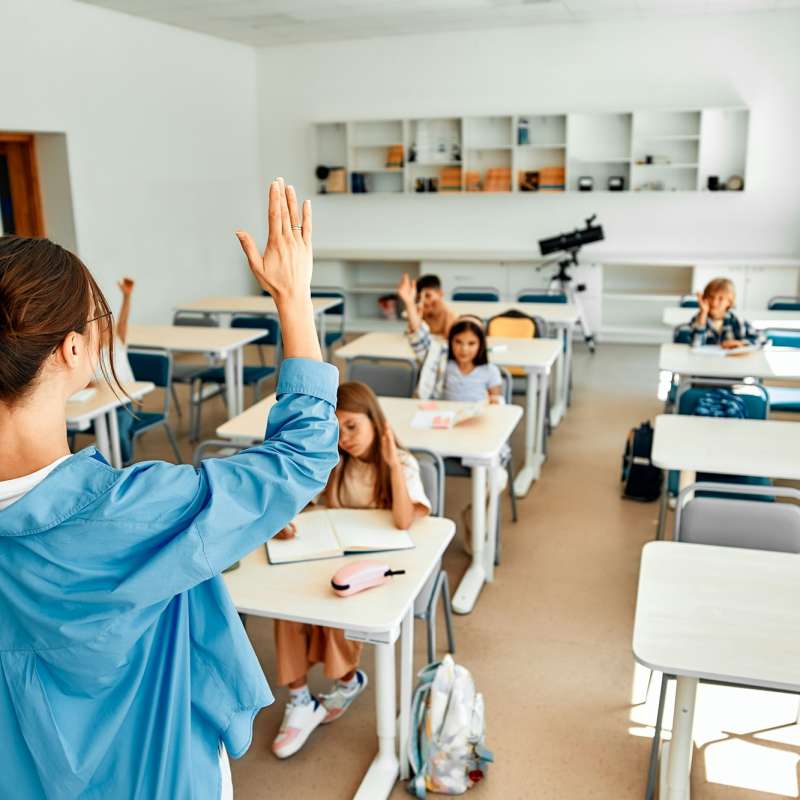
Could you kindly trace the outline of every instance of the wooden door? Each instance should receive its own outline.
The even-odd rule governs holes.
[[[2,229],[4,233],[14,233],[18,235],[36,237],[45,235],[40,191],[33,134],[0,133],[0,208],[2,212]]]

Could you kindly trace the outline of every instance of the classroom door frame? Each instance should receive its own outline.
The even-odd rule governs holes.
[[[4,156],[7,166],[9,187],[14,225],[14,233],[21,236],[40,237],[45,235],[44,218],[34,135],[26,133],[0,132],[0,156]]]

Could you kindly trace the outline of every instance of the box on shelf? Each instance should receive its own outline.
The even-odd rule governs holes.
[[[456,166],[444,167],[439,170],[439,180],[438,187],[439,191],[461,191],[462,185],[462,175],[461,168]]]
[[[404,164],[404,149],[402,144],[395,145],[391,145],[388,149],[387,152],[385,165],[387,169],[401,169]]]
[[[487,168],[483,191],[488,192],[507,192],[511,191],[511,169],[506,167]]]

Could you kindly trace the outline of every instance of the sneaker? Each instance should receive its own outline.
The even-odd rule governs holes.
[[[326,709],[318,699],[312,696],[311,703],[288,703],[285,708],[284,717],[278,733],[272,744],[272,751],[279,758],[284,759],[290,757],[300,750],[314,729],[325,719]]]
[[[342,716],[352,703],[366,688],[368,684],[368,679],[366,673],[361,670],[357,670],[356,675],[359,684],[353,689],[345,690],[337,681],[332,692],[325,694],[321,694],[322,704],[325,708],[327,712],[321,724],[327,724],[337,720]]]

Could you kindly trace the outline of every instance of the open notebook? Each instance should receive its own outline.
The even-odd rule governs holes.
[[[456,409],[441,409],[435,401],[420,402],[419,408],[411,420],[410,427],[418,429],[451,429],[457,425],[483,413],[489,405],[488,401],[461,406]]]
[[[399,530],[394,526],[391,511],[375,510],[328,509],[305,512],[294,519],[297,530],[295,538],[288,540],[271,539],[265,544],[270,564],[280,564],[339,557],[352,553],[367,553],[383,551],[410,549],[415,546],[408,532]]]

